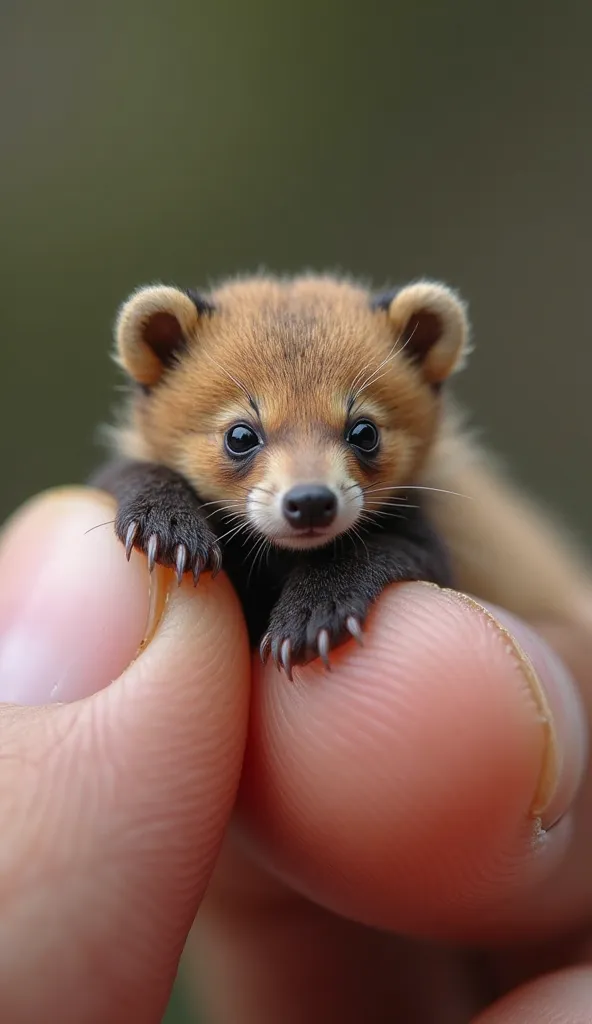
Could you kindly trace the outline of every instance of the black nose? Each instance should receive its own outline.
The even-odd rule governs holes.
[[[283,499],[283,515],[293,528],[306,529],[330,525],[336,517],[337,509],[337,499],[332,490],[325,486],[317,485],[299,485],[294,487],[286,493]]]

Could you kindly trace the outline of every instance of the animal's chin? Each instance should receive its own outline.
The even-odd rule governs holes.
[[[339,535],[331,531],[316,530],[312,529],[308,531],[301,531],[276,535],[267,538],[272,544],[280,548],[291,550],[306,550],[318,548],[329,544]]]

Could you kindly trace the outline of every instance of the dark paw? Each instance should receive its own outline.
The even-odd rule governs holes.
[[[330,651],[353,637],[358,643],[362,644],[363,628],[369,602],[358,595],[348,595],[350,600],[327,599],[326,601],[314,604],[296,602],[293,595],[284,594],[274,609],[270,621],[270,628],[261,641],[260,652],[263,663],[271,655],[279,669],[283,669],[291,680],[293,666],[305,664],[320,657],[326,667],[330,669]]]
[[[175,570],[179,585],[186,571],[192,573],[195,585],[202,571],[210,570],[214,576],[221,568],[222,558],[216,536],[202,517],[198,508],[191,509],[168,508],[163,502],[156,505],[135,500],[121,507],[116,515],[115,528],[117,535],[124,545],[128,561],[134,548],[143,552],[147,557],[150,572],[158,564]]]

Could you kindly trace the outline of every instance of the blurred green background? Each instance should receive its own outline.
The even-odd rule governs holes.
[[[109,360],[111,322],[120,301],[138,284],[156,279],[200,286],[223,274],[265,266],[278,270],[341,268],[373,279],[378,286],[424,274],[443,278],[460,289],[470,302],[477,348],[459,389],[489,441],[506,455],[521,478],[588,538],[591,485],[586,465],[591,433],[588,419],[592,348],[590,341],[588,249],[592,211],[591,62],[592,4],[517,2],[326,2],[274,3],[269,0],[163,3],[104,0],[101,5],[3,2],[0,11],[2,381],[0,454],[5,470],[1,494],[2,516],[38,488],[84,478],[99,457],[94,430],[112,413],[117,375]],[[170,1021],[183,1021],[181,1006],[170,1010]]]

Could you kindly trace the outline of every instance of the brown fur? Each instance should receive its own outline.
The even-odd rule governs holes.
[[[464,497],[426,492],[434,522],[450,548],[459,587],[501,605],[531,620],[554,614],[570,614],[585,580],[581,560],[533,504],[527,503],[468,437],[457,414],[428,384],[445,378],[461,364],[468,347],[465,311],[452,292],[424,282],[409,287],[384,311],[372,311],[366,289],[334,278],[309,276],[287,281],[264,278],[239,279],[223,285],[209,297],[217,309],[211,316],[199,316],[185,295],[169,288],[159,300],[158,289],[148,295],[148,305],[141,306],[141,292],[124,307],[118,325],[118,360],[142,384],[159,382],[149,395],[135,395],[115,441],[122,454],[157,461],[184,474],[204,498],[244,506],[247,491],[273,478],[280,487],[307,474],[322,479],[349,477],[364,488],[410,485],[460,492]],[[381,431],[382,443],[376,466],[366,470],[342,443],[348,394],[386,360],[385,364],[356,403],[356,416],[371,415]],[[188,343],[179,366],[166,374],[141,331],[146,309],[176,313]],[[238,474],[223,452],[224,431],[237,420],[264,427],[268,443],[245,476]],[[398,340],[419,308],[431,315],[441,316],[446,330],[436,344],[428,346],[419,365],[403,350],[389,359]],[[253,397],[259,413],[252,408],[243,388]]]

